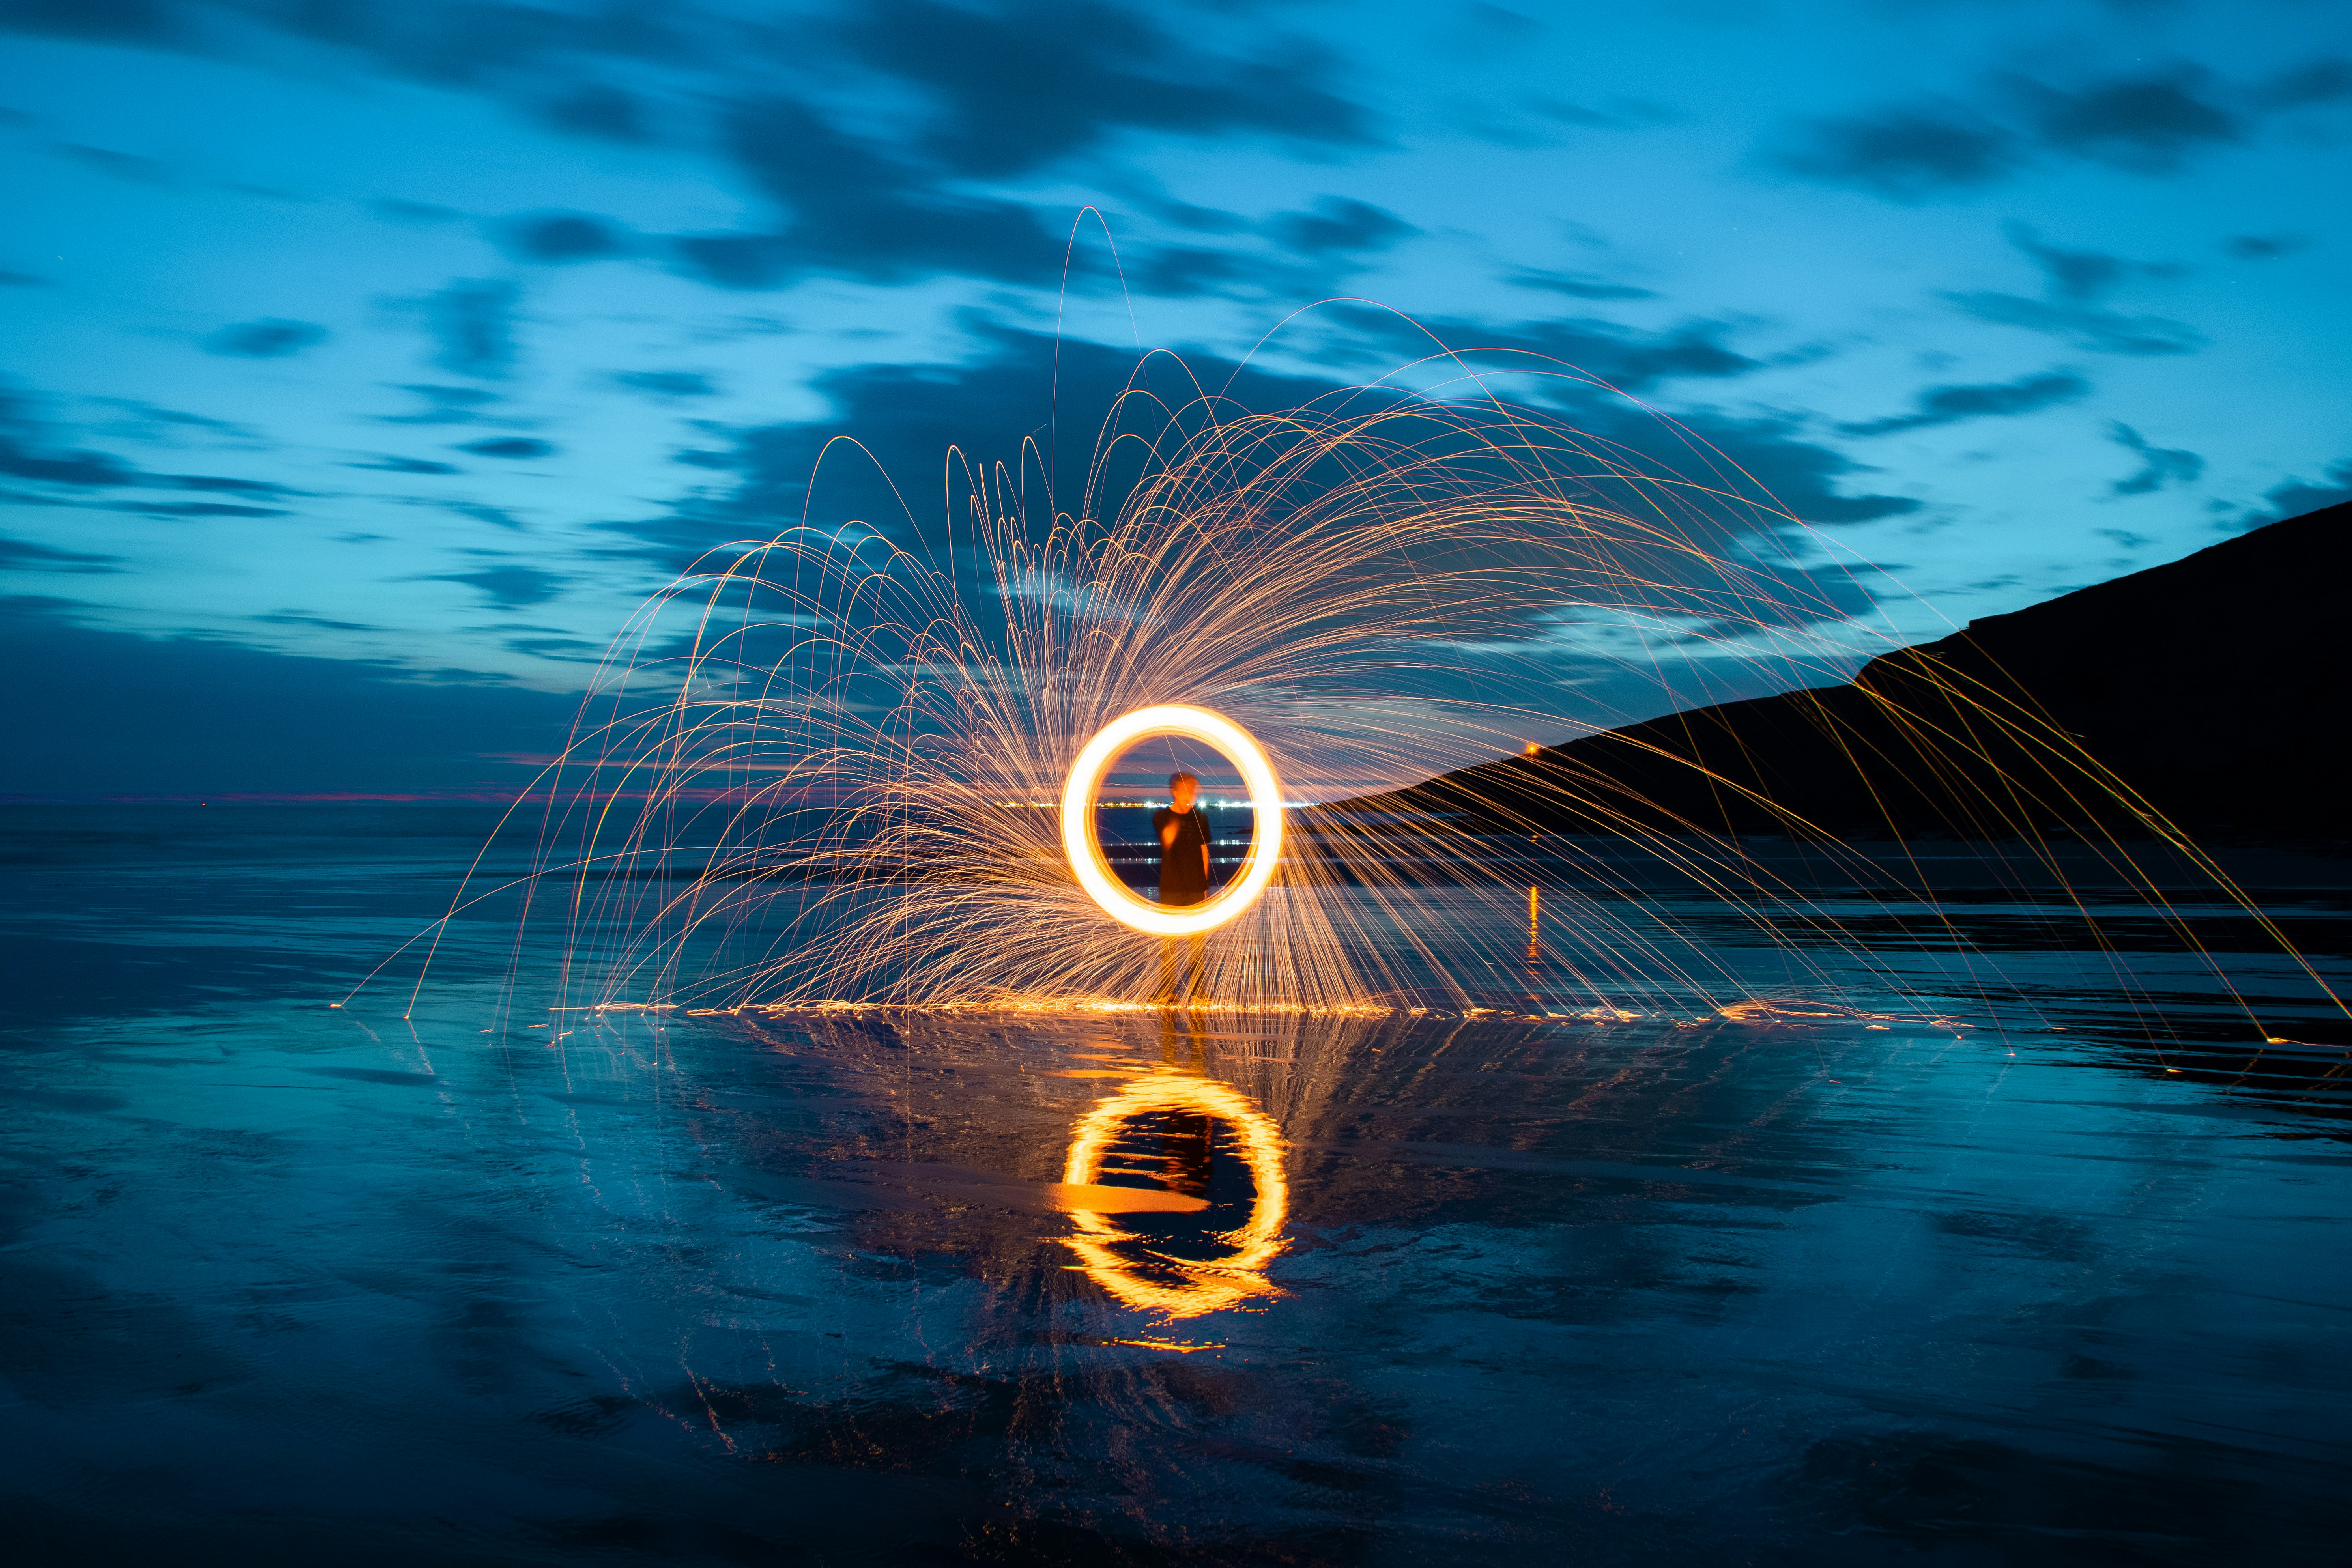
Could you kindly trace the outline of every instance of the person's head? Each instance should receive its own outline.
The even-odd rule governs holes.
[[[1198,793],[1199,784],[1197,776],[1188,772],[1180,771],[1170,775],[1169,782],[1172,808],[1180,813],[1191,810]]]

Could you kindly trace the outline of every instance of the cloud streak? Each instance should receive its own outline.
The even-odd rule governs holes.
[[[1974,101],[1915,99],[1844,115],[1802,119],[1784,124],[1767,141],[1759,154],[1762,166],[1780,174],[1909,204],[1980,189],[2010,179],[2037,164],[2088,162],[2148,177],[2176,174],[2200,153],[2248,142],[2276,114],[2352,97],[2352,64],[2326,58],[2259,83],[2233,86],[2186,61],[2058,86],[2015,73],[1993,77]]]
[[[2007,383],[1947,385],[1929,388],[1917,395],[1913,413],[1839,426],[1840,433],[1859,437],[1940,426],[1979,417],[2015,417],[2080,398],[2092,391],[2089,382],[2069,372],[2053,371]]]
[[[513,335],[513,318],[520,289],[513,281],[499,279],[457,279],[421,301],[428,333],[437,346],[432,363],[454,374],[481,379],[499,379],[508,374],[518,355]]]
[[[223,327],[204,340],[205,352],[222,356],[264,359],[289,357],[327,340],[328,329],[314,323],[274,318],[264,319]]]
[[[2205,346],[2206,336],[2193,326],[2164,317],[2117,311],[2100,302],[2135,278],[2167,279],[2181,276],[2184,269],[2173,264],[2138,262],[2090,250],[2072,250],[2045,243],[2030,226],[2007,225],[2008,237],[2044,274],[2044,294],[2040,300],[1995,290],[1947,291],[1942,297],[1965,313],[1981,321],[2058,337],[2089,352],[2143,357],[2189,353]]]
[[[2170,483],[2189,483],[2200,479],[2205,466],[2204,458],[2190,450],[2154,447],[2127,424],[2116,422],[2110,426],[2111,438],[2140,457],[2143,465],[2137,473],[2111,483],[2112,493],[2119,497],[2149,494]]]
[[[427,574],[415,580],[458,583],[476,588],[494,605],[500,608],[520,608],[551,601],[559,596],[568,580],[564,575],[531,566],[517,564],[501,564],[463,573]]]
[[[1135,7],[1082,0],[1014,0],[982,9],[921,0],[871,0],[850,9],[838,32],[864,64],[929,93],[938,116],[922,144],[929,158],[959,174],[991,178],[1023,174],[1096,146],[1118,132],[1146,131],[1197,137],[1253,133],[1322,145],[1366,145],[1372,141],[1365,109],[1332,92],[1319,80],[1321,62],[1312,51],[1295,46],[1283,59],[1237,60],[1172,36]]]

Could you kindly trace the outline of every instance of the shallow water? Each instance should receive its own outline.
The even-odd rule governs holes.
[[[440,908],[489,824],[470,808],[285,811],[20,808],[0,815],[7,1171],[0,1199],[0,1528],[43,1561],[1456,1563],[1558,1554],[1597,1563],[2335,1561],[2352,1518],[2352,1270],[2345,1052],[2295,969],[2221,905],[2194,910],[2200,939],[2288,1046],[2256,1053],[2222,984],[2152,922],[2114,922],[2115,955],[2067,950],[2065,906],[2032,890],[1956,894],[1940,912],[1856,900],[1841,917],[1855,945],[1810,958],[1889,1018],[1249,1020],[1213,1013],[1072,1019],[545,1014],[545,963],[491,907],[456,928],[413,1019],[400,982],[326,1005]],[[2352,931],[2336,867],[2264,864],[2265,897],[2339,984]],[[1747,920],[1664,893],[1654,913],[1796,1009],[1785,960]],[[1583,1010],[1541,973],[1508,976],[1520,1012]],[[1274,1238],[1262,1268],[1206,1270],[1254,1223]],[[1253,1128],[1279,1138],[1276,1208]],[[1072,1137],[1100,1124],[1099,1157],[1072,1169]]]

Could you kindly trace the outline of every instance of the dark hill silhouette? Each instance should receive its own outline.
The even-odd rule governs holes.
[[[1623,830],[1881,837],[2007,838],[2028,833],[2089,831],[2146,836],[2133,795],[2191,834],[2296,841],[2345,839],[2352,721],[2351,503],[2272,524],[2170,563],[2097,584],[1871,661],[1851,684],[1697,709],[1444,776],[1403,791],[1342,805],[1441,814],[1469,828],[1582,833]]]

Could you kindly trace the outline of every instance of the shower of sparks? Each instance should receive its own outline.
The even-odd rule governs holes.
[[[1354,813],[1328,805],[1503,755],[1544,761],[1529,732],[1612,728],[1624,714],[1556,715],[1577,697],[1556,661],[1651,672],[1670,658],[1759,690],[1836,683],[1864,652],[1832,548],[1693,434],[1661,419],[1690,475],[1483,392],[1454,402],[1367,389],[1275,416],[1234,412],[1210,394],[1175,408],[1137,386],[1102,427],[1082,496],[1053,498],[1034,447],[1020,471],[950,459],[950,515],[801,526],[710,552],[646,604],[607,653],[568,747],[508,820],[539,845],[522,895],[534,923],[561,910],[563,1004],[739,1012],[884,1007],[1119,1012],[1150,1006],[1160,969],[1160,938],[1113,917],[1072,871],[1056,806],[1087,742],[1125,714],[1171,704],[1214,710],[1252,737],[1292,800],[1270,810],[1262,787],[1241,864],[1263,864],[1263,892],[1207,939],[1205,994],[1218,1008],[1263,1015],[1499,1010],[1588,1020],[1670,1016],[1782,1024],[1809,1014],[1752,994],[1712,945],[1677,931],[1642,893],[1663,868],[1784,953],[1790,998],[1806,994],[1817,954],[1853,949],[1836,910],[1729,837],[1573,798],[1590,835],[1469,831],[1443,814]],[[2221,873],[2045,718],[1954,680],[1939,696],[2047,761],[2048,778],[2004,783],[2038,800],[2126,799],[2152,836],[2203,864],[2222,896],[2253,909]],[[1822,861],[1857,871],[1863,895],[1934,907],[1934,898],[1782,814]],[[1979,743],[1919,714],[1894,713],[1927,763]],[[2192,950],[2189,928],[2111,839],[2096,847]],[[1528,902],[1525,955],[1512,951],[1519,889]],[[2086,948],[2106,946],[2085,905]],[[470,888],[452,914],[497,892]],[[2056,865],[2038,842],[2012,853]],[[1777,810],[1730,779],[1717,786]]]

